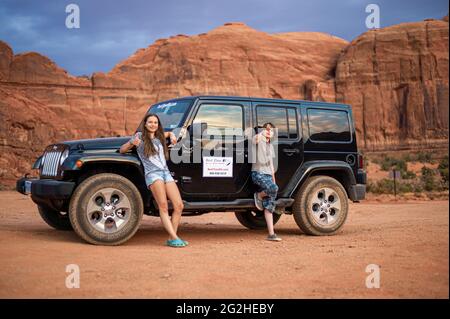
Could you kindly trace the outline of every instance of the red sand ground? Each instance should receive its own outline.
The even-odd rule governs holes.
[[[74,233],[53,230],[39,218],[36,207],[28,197],[12,192],[0,192],[0,298],[7,298],[104,298],[108,297],[131,298],[388,298],[449,298],[449,201],[426,201],[351,204],[349,218],[341,233],[335,236],[317,237],[301,235],[291,215],[283,216],[275,228],[284,241],[277,243],[265,241],[265,231],[249,231],[239,224],[232,213],[211,213],[196,217],[184,217],[180,235],[190,242],[190,247],[179,249],[163,246],[166,237],[158,218],[145,216],[140,229],[130,241],[119,247],[92,246],[83,242]],[[367,264],[381,265],[381,286],[378,290],[365,288]],[[65,285],[67,264],[77,264],[80,268],[80,289],[68,289]]]

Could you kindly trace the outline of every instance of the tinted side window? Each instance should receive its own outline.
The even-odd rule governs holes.
[[[308,122],[310,139],[314,141],[345,142],[351,141],[350,125],[348,118],[348,113],[345,111],[317,109],[307,109],[308,118]]]
[[[204,104],[201,105],[195,118],[193,123],[207,123],[208,134],[217,134],[218,131],[222,135],[243,135],[243,110],[241,106],[235,105],[213,105]],[[234,131],[229,130],[234,128]]]
[[[288,123],[287,118],[286,109],[282,107],[271,107],[261,106],[257,108],[257,125],[261,127],[264,124],[268,122],[272,123],[278,131],[278,138],[288,138],[289,134],[288,133]]]
[[[288,112],[289,134],[289,138],[293,139],[297,139],[298,135],[298,123],[297,119],[296,110],[292,108],[288,108],[287,110]]]

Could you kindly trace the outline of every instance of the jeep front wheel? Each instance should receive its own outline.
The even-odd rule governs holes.
[[[250,229],[266,229],[267,227],[266,220],[265,222],[264,212],[260,211],[247,211],[243,212],[235,212],[235,215],[238,221],[244,226]],[[275,214],[274,212],[273,217],[273,221],[274,225],[277,223],[281,216],[282,215]]]
[[[124,177],[116,174],[104,173],[89,177],[80,184],[76,189],[72,197],[69,208],[69,217],[72,225],[76,233],[83,239],[91,244],[108,245],[119,245],[127,241],[134,235],[138,228],[143,215],[143,204],[142,199],[138,190],[133,183]]]
[[[342,184],[335,179],[327,176],[315,176],[308,179],[296,194],[295,201],[292,208],[295,221],[302,232],[311,235],[332,235],[339,231],[345,222],[348,212],[348,201],[346,192]]]
[[[50,226],[58,230],[70,230],[74,229],[72,227],[67,213],[63,213],[58,211],[42,205],[38,205],[38,211],[42,219]]]

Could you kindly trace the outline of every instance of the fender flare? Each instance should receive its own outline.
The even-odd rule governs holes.
[[[319,160],[317,161],[312,161],[304,163],[300,169],[294,174],[293,180],[297,180],[294,186],[289,190],[288,196],[291,198],[301,185],[312,173],[317,171],[324,170],[343,171],[349,179],[350,183],[349,188],[351,188],[351,186],[356,184],[356,180],[352,169],[348,163],[341,161],[327,161]]]

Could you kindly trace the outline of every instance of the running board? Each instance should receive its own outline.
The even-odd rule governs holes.
[[[209,201],[193,202],[183,200],[184,206],[184,210],[207,210],[214,211],[240,209],[256,209],[254,199],[237,199],[232,201]],[[288,198],[281,198],[276,201],[276,206],[284,208],[289,207],[294,203],[294,199]]]

